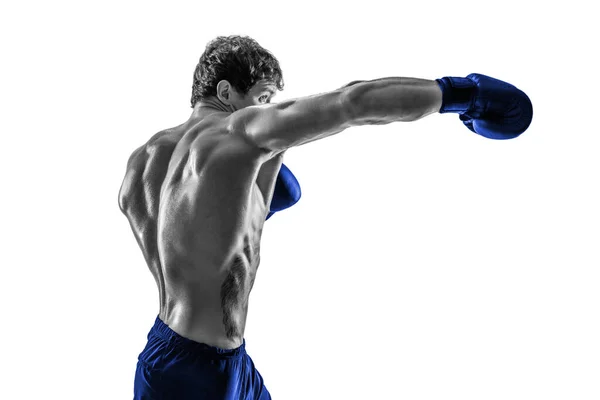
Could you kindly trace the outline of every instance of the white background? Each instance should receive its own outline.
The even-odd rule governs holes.
[[[303,196],[298,204],[267,221],[262,240],[262,262],[253,291],[246,332],[247,348],[274,399],[600,399],[600,226],[598,97],[597,16],[583,1],[537,3],[523,0],[486,3],[479,1],[433,2],[287,2],[279,1],[209,2],[39,1],[4,3],[0,10],[1,62],[2,290],[0,398],[7,399],[132,399],[135,364],[158,311],[158,292],[126,220],[118,208],[117,197],[129,154],[157,131],[180,124],[189,117],[192,77],[195,66],[208,41],[220,35],[241,34],[253,37],[279,59],[287,86],[274,101],[333,90],[353,80],[398,76],[432,79],[478,72],[510,82],[529,94],[534,106],[534,119],[527,133],[512,141],[487,140],[467,130],[454,114],[436,114],[415,122],[353,128],[336,136],[288,151],[285,161],[301,183]]]

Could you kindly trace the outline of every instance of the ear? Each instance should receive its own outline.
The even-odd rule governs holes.
[[[226,104],[230,105],[231,93],[231,84],[226,80],[221,80],[217,85],[217,96],[220,100]]]

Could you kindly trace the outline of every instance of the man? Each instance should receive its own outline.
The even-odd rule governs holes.
[[[135,399],[271,399],[262,378],[245,350],[244,332],[250,294],[259,264],[260,240],[264,222],[274,213],[293,205],[300,198],[300,188],[292,173],[281,162],[287,149],[336,134],[354,126],[417,120],[433,113],[457,112],[467,128],[485,137],[496,139],[511,139],[528,129],[532,116],[532,106],[526,94],[510,84],[479,74],[471,74],[467,78],[447,77],[435,80],[411,78],[386,78],[370,81],[355,81],[335,91],[269,104],[275,92],[283,89],[283,78],[277,59],[249,37],[231,36],[218,38],[208,44],[195,70],[192,97],[193,114],[182,125],[158,133],[131,155],[119,196],[120,208],[127,218],[159,289],[159,314],[148,336],[148,342],[139,357],[135,377]]]

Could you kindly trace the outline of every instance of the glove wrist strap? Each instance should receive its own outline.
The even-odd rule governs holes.
[[[475,93],[476,85],[471,79],[459,77],[444,77],[436,80],[442,91],[442,105],[439,112],[442,113],[463,113],[469,110],[471,106],[474,93]]]

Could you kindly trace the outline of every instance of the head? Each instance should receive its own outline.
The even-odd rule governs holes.
[[[194,74],[191,102],[192,109],[200,101],[212,99],[217,100],[226,105],[228,109],[238,110],[253,105],[265,104],[269,102],[277,90],[283,90],[284,83],[278,60],[267,50],[262,47],[253,39],[243,36],[220,36],[208,43],[197,65]]]

